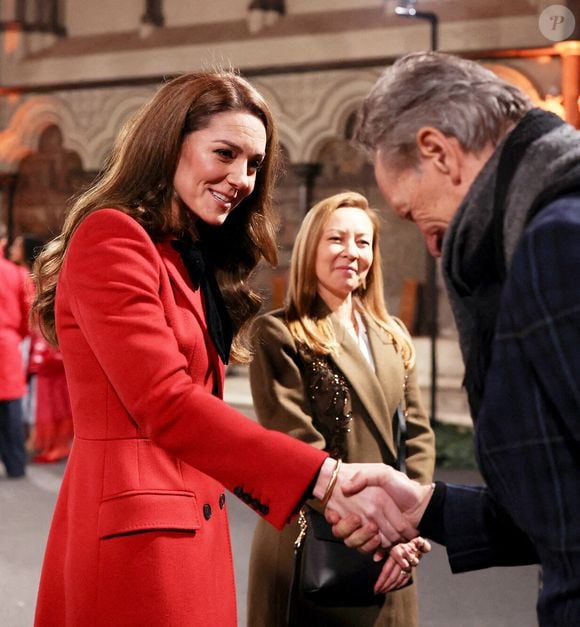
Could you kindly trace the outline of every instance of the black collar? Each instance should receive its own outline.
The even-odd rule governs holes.
[[[179,252],[187,271],[194,289],[201,289],[204,305],[207,326],[209,334],[223,363],[228,364],[233,336],[233,325],[213,270],[199,244],[195,243],[188,238],[172,241],[173,248]]]

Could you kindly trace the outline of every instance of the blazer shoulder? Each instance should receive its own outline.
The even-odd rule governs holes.
[[[287,328],[285,314],[285,309],[276,309],[258,316],[254,321],[253,325],[256,330],[271,329],[276,329]]]
[[[256,318],[253,324],[253,330],[254,336],[258,341],[262,343],[270,341],[284,341],[288,342],[292,341],[292,337],[286,323],[285,314],[285,309],[277,309],[261,315]]]
[[[391,315],[391,318],[405,333],[410,336],[408,329],[403,321],[399,318]]]

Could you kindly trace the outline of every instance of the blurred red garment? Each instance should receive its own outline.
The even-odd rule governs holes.
[[[38,330],[34,330],[31,335],[31,342],[29,366],[29,374],[36,375],[36,424],[30,448],[35,453],[32,459],[36,462],[55,462],[66,458],[69,454],[73,436],[73,426],[69,395],[61,353],[58,349],[47,342]]]
[[[26,393],[25,368],[23,364],[20,346],[22,341],[29,335],[28,322],[31,298],[30,287],[26,270],[0,257],[0,400],[10,400],[22,398]]]
[[[0,249],[0,461],[5,468],[7,476],[13,478],[25,476],[26,453],[25,448],[25,435],[22,417],[22,398],[26,393],[27,388],[21,350],[21,344],[28,335],[29,296],[27,272],[2,257]],[[0,243],[3,236],[0,232]]]

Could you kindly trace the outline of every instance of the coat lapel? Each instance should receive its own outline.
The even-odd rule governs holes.
[[[170,242],[164,242],[157,245],[161,258],[167,270],[172,285],[175,291],[180,293],[188,303],[195,314],[205,335],[207,332],[207,327],[201,299],[194,298],[194,290],[191,284],[185,268],[178,252],[171,246]]]
[[[382,379],[385,369],[385,353],[389,350],[388,339],[383,331],[375,325],[371,327],[369,320],[365,318],[371,349],[377,368],[376,373],[363,355],[354,339],[339,322],[335,315],[331,313],[331,318],[337,339],[340,345],[340,353],[331,357],[348,380],[357,396],[390,450],[395,455],[391,418],[395,408],[390,408],[381,382],[389,379]]]
[[[194,297],[196,291],[192,286],[179,252],[174,249],[170,242],[166,241],[157,245],[157,249],[166,268],[174,291],[183,297],[196,317],[203,334],[206,347],[210,356],[210,361],[215,371],[215,393],[221,397],[223,393],[223,377],[225,369],[209,334],[205,314],[203,310],[202,298]]]

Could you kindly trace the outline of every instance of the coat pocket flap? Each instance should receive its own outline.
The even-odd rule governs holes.
[[[195,494],[190,492],[169,492],[142,491],[118,494],[105,500],[101,503],[99,510],[98,531],[100,539],[116,535],[163,529],[187,531],[192,532],[200,528],[200,519]]]

